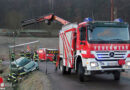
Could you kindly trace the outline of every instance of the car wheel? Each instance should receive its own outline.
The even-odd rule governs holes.
[[[68,68],[68,74],[71,74],[71,68]]]

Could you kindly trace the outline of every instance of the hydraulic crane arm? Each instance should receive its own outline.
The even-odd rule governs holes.
[[[69,24],[67,23],[71,23],[53,14],[48,14],[50,15],[42,16],[41,16],[37,18],[27,20],[23,21],[22,22],[22,27],[32,24],[42,22],[44,21],[48,23],[48,25],[51,24],[52,21],[55,20],[59,22],[64,25]]]

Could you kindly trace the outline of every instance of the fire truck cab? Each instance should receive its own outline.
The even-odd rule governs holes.
[[[60,31],[59,36],[59,56],[60,58],[59,63],[60,69],[64,75],[66,72],[71,73],[71,70],[74,69],[77,73],[79,77],[80,81],[84,81],[84,80],[85,75],[88,81],[90,75],[96,74],[107,73],[112,73],[114,77],[115,80],[119,80],[120,78],[120,72],[130,69],[130,46],[129,27],[128,23],[124,22],[123,22],[119,19],[114,20],[116,21],[93,21],[92,19],[88,18],[86,18],[85,21],[79,24],[75,23],[70,23],[66,25],[64,25]]]
[[[46,48],[40,48],[37,50],[38,56],[40,61],[42,61],[46,60],[46,52],[45,54]]]

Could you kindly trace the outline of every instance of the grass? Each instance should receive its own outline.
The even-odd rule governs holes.
[[[50,86],[49,82],[47,78],[43,73],[38,71],[35,71],[29,74],[28,75],[28,76],[26,74],[25,78],[27,76],[27,78],[21,82],[18,86],[18,90],[47,90],[44,88],[48,88],[46,87],[50,88]],[[48,90],[50,90],[49,88]]]

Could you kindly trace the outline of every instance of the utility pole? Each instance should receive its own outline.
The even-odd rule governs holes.
[[[115,20],[114,19],[114,1],[112,0],[110,0],[111,4],[111,21]]]
[[[52,13],[54,9],[54,1],[53,0],[49,0],[50,10]]]
[[[12,74],[12,68],[11,61],[12,63],[15,59],[15,32],[13,32],[14,45],[13,51],[12,48],[9,47],[9,53],[10,65],[10,71]]]
[[[14,56],[14,61],[15,59],[15,34],[17,33],[13,32],[14,44],[14,48],[13,52]]]

